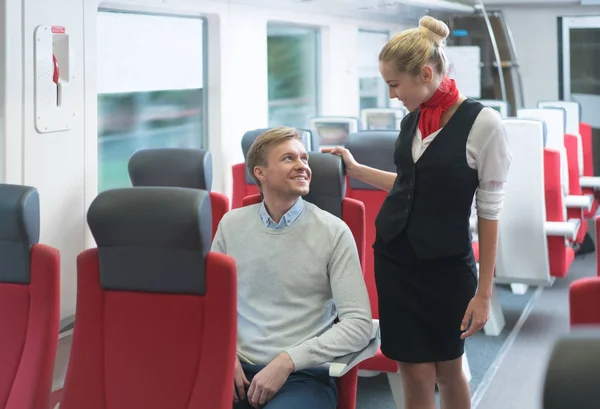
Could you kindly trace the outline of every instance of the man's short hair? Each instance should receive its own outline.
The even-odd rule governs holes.
[[[248,152],[246,160],[247,167],[260,190],[262,188],[261,183],[256,177],[254,173],[254,168],[257,166],[267,166],[267,160],[268,154],[271,148],[280,144],[290,139],[302,140],[300,132],[296,129],[291,127],[279,126],[268,130],[259,135],[252,144]]]

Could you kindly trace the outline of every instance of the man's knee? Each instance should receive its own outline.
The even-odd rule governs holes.
[[[300,379],[290,379],[265,407],[265,409],[303,409],[307,408],[316,409],[336,409],[338,397],[334,381],[326,382],[321,380],[306,378]]]

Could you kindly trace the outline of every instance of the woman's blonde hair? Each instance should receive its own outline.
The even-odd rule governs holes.
[[[446,39],[449,34],[449,28],[445,23],[430,16],[423,16],[419,22],[419,27],[403,31],[392,38],[382,49],[379,56],[379,60],[383,62],[393,62],[397,70],[401,73],[409,73],[415,75],[419,74],[423,66],[430,64],[436,73],[442,76],[446,74],[447,70],[447,59],[444,50]]]

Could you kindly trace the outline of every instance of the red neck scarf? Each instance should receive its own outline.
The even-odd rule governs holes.
[[[440,85],[433,96],[427,101],[420,105],[420,115],[418,124],[422,139],[424,139],[431,134],[439,129],[440,129],[441,117],[452,105],[456,103],[459,97],[459,92],[456,86],[455,80],[445,76]]]

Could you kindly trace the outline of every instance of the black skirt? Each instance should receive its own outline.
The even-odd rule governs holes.
[[[406,235],[402,233],[395,239],[386,243],[377,239],[374,245],[374,270],[378,296],[380,328],[381,332],[381,351],[387,358],[406,363],[423,363],[449,361],[458,358],[464,353],[464,341],[460,337],[462,333],[460,326],[468,305],[477,290],[477,268],[472,249],[461,255],[432,259],[418,259]]]

